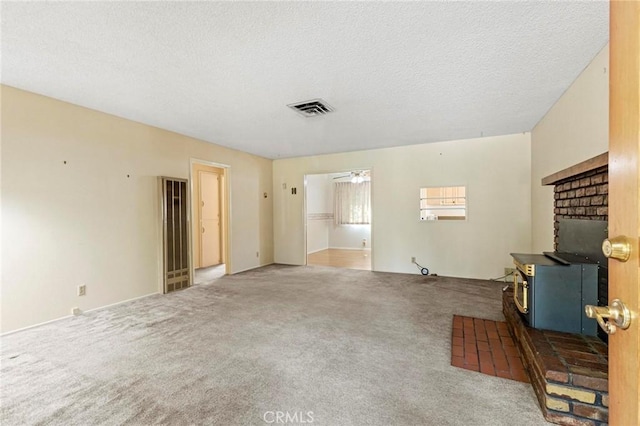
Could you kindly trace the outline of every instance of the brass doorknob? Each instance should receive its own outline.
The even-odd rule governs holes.
[[[631,244],[629,240],[626,236],[618,236],[610,239],[605,239],[602,245],[602,251],[605,257],[625,262],[630,258],[631,248]]]
[[[616,332],[617,328],[626,329],[630,326],[631,320],[631,314],[628,308],[618,298],[611,301],[611,305],[602,307],[601,306],[585,305],[585,312],[587,317],[596,319],[600,327],[608,334],[613,334]]]

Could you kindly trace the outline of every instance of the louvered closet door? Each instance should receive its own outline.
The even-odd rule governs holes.
[[[162,177],[163,214],[164,268],[164,292],[166,293],[190,286],[189,269],[189,256],[190,248],[188,231],[189,227],[188,210],[188,180]]]

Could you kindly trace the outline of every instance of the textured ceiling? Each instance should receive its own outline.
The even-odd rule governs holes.
[[[608,2],[219,2],[2,2],[2,83],[269,158],[283,158],[530,131],[608,40]],[[320,97],[336,109],[332,114],[305,119],[285,105]]]

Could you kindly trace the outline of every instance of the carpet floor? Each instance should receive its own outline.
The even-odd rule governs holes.
[[[209,284],[225,275],[226,269],[225,263],[218,265],[208,267],[196,269],[194,272],[194,284]]]
[[[278,423],[337,425],[545,425],[531,386],[450,366],[452,316],[456,313],[501,321],[501,283],[486,281],[327,268],[274,265],[218,279],[210,285],[197,286],[167,295],[156,295],[3,336],[1,340],[1,425],[148,425],[155,424],[178,425],[261,425]]]

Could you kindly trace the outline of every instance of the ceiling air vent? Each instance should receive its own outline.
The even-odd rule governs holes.
[[[325,115],[335,110],[330,106],[322,99],[314,99],[312,100],[286,105],[302,115],[306,117],[312,117]]]

